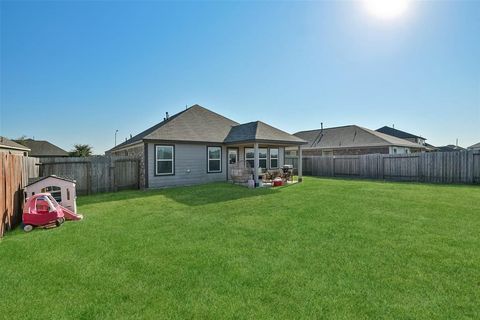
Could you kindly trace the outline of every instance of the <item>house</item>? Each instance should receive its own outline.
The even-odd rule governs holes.
[[[48,192],[59,204],[75,213],[76,213],[76,181],[68,178],[54,175],[48,176],[36,179],[28,184],[24,189],[25,195],[25,199],[36,194]]]
[[[30,149],[20,144],[8,139],[4,137],[0,136],[0,152],[4,152],[12,154],[28,156]]]
[[[377,153],[386,154],[405,154],[423,151],[427,148],[420,144],[409,141],[355,125],[347,125],[338,127],[326,128],[298,132],[293,135],[309,142],[303,149],[303,155],[350,155],[373,154]],[[295,152],[290,153],[290,149],[288,155],[296,155]]]
[[[48,141],[43,140],[25,139],[20,140],[16,140],[16,142],[25,146],[31,149],[29,156],[42,158],[47,157],[67,157],[69,156],[68,152],[53,144]]]
[[[392,136],[410,141],[421,145],[425,145],[427,139],[421,136],[420,136],[403,131],[387,126],[383,126],[375,131],[379,132]]]
[[[199,105],[193,105],[185,110],[165,119],[159,123],[111,149],[105,153],[116,155],[134,155],[142,159],[140,168],[141,186],[148,188],[154,188],[184,185],[190,185],[216,181],[224,181],[229,180],[228,171],[241,160],[249,164],[257,173],[259,169],[278,169],[284,164],[284,147],[294,147],[298,149],[306,142],[302,139],[280,130],[260,121],[240,124]],[[258,175],[254,175],[255,180],[258,186]],[[301,169],[298,176],[301,182]]]
[[[457,145],[450,144],[450,145],[436,147],[439,152],[448,152],[463,151],[466,149]]]
[[[478,143],[473,145],[469,147],[468,146],[468,150],[480,151],[480,142]]]

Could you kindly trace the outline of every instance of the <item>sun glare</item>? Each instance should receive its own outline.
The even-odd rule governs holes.
[[[393,19],[400,16],[404,14],[408,7],[411,0],[364,0],[365,7],[369,13],[378,18],[383,19]]]

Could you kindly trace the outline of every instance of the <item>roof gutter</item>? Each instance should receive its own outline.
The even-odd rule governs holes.
[[[30,149],[25,147],[25,148],[11,146],[5,145],[0,145],[0,148],[16,150],[25,151],[30,152],[32,150]]]

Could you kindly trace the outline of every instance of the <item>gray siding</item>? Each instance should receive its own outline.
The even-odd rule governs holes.
[[[155,176],[155,164],[154,149],[155,143],[148,143],[148,188],[156,188],[198,184],[217,181],[226,181],[226,147],[222,146],[222,173],[207,173],[207,144],[202,144],[171,143],[175,146],[175,174],[168,176]],[[216,144],[208,144],[213,146]]]
[[[168,143],[164,144],[175,146],[175,175],[163,176],[155,176],[155,167],[154,148],[155,144],[163,144],[161,143],[148,143],[148,188],[157,188],[199,184],[218,181],[227,181],[227,146],[222,146],[222,173],[207,173],[207,144]],[[284,147],[279,147],[279,167],[284,164]],[[239,147],[239,161],[244,160],[244,147]],[[275,148],[275,146],[270,146],[270,148]],[[217,144],[208,144],[214,146]]]

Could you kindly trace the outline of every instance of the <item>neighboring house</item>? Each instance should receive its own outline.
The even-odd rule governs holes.
[[[22,155],[27,156],[30,151],[30,149],[20,144],[8,139],[4,137],[0,136],[0,152],[4,152],[12,154]]]
[[[15,141],[31,149],[30,156],[39,158],[46,157],[68,157],[68,152],[53,144],[47,141],[41,140],[25,139],[20,140]]]
[[[473,145],[469,147],[468,146],[468,150],[480,151],[480,142],[478,143]]]
[[[278,169],[284,164],[284,147],[295,147],[299,149],[301,145],[306,143],[304,140],[259,121],[241,124],[227,118],[198,105],[194,105],[189,108],[170,117],[106,152],[115,155],[135,155],[142,159],[141,164],[141,186],[148,188],[153,188],[183,185],[190,185],[215,181],[226,181],[228,177],[229,167],[243,160],[252,166],[267,169]],[[259,177],[255,175],[257,182]]]
[[[426,151],[432,152],[439,151],[438,147],[432,145],[428,143],[425,143],[425,147],[428,149]]]
[[[387,126],[378,129],[375,131],[379,132],[392,136],[410,141],[421,145],[425,145],[427,139],[421,136],[416,135]]]
[[[445,145],[447,146],[443,146],[437,147],[437,151],[442,152],[450,152],[461,151],[465,150],[465,148],[455,145]]]
[[[373,154],[379,153],[382,154],[406,154],[416,152],[425,151],[426,147],[419,144],[355,125],[345,126],[311,130],[298,132],[293,135],[309,142],[303,149],[303,155],[350,155]],[[288,155],[297,155],[289,150]]]

